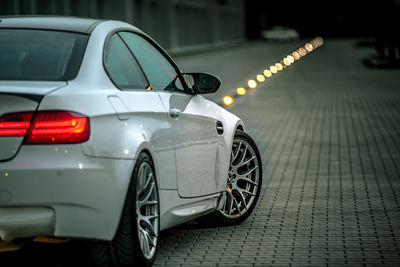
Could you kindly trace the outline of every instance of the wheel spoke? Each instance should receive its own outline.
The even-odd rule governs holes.
[[[241,162],[239,167],[247,165],[249,163],[255,159],[256,159],[256,156],[252,156],[251,158],[243,162]]]
[[[244,148],[244,150],[241,155],[241,157],[238,163],[234,165],[232,164],[235,168],[236,167],[240,165],[242,165],[243,162],[246,156],[247,150],[247,144]]]
[[[232,164],[236,159],[238,155],[239,155],[242,142],[238,142],[238,144],[236,152],[232,160]]]
[[[229,208],[228,215],[231,215],[233,211],[233,197],[231,193],[228,195],[230,196],[229,201]]]
[[[142,205],[148,201],[149,201],[151,197],[154,192],[155,187],[155,183],[153,181],[153,184],[152,182],[148,191],[144,197],[143,197],[141,201],[140,199],[140,204]]]
[[[146,189],[149,185],[149,183],[153,180],[152,177],[153,179],[153,174],[151,173],[149,173],[148,176],[146,174],[145,177],[146,181],[144,186],[143,187],[143,188],[142,192],[146,190]]]
[[[246,181],[246,182],[256,186],[259,184],[254,181],[244,176],[245,177],[239,176],[238,175],[238,180],[241,180]]]
[[[252,173],[253,172],[257,169],[258,169],[258,165],[255,166],[249,170],[242,174],[240,174],[241,177],[245,177]]]
[[[142,251],[146,254],[144,255],[148,255],[150,254],[148,238],[148,233],[142,229],[140,231],[141,240],[140,240]]]
[[[141,220],[140,224],[142,225],[142,224],[146,227],[142,227],[140,228],[148,234],[152,236],[155,236],[156,238],[157,235],[154,230],[153,226],[150,222],[148,217],[146,215],[146,218],[142,220]],[[154,216],[157,217],[159,216]]]
[[[149,200],[145,202],[141,205],[144,206],[151,206],[158,205],[158,201],[154,200]]]
[[[255,194],[247,190],[241,188],[237,188],[238,192],[239,190],[242,195],[244,193],[252,196],[255,196]]]
[[[233,202],[235,205],[240,216],[241,215],[242,215],[239,204],[236,199],[237,198],[233,198]]]
[[[244,207],[247,211],[247,203],[245,198],[241,190],[237,190],[237,192],[240,198],[241,204],[242,202]]]
[[[137,178],[138,179],[137,184],[137,193],[140,194],[143,190],[144,186],[143,188],[144,181],[143,181],[145,177],[144,172],[144,167],[141,167],[139,170]]]

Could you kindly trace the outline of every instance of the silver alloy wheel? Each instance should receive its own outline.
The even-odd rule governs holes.
[[[226,200],[223,207],[220,211],[223,215],[229,218],[236,218],[245,214],[249,209],[255,200],[259,184],[259,172],[256,170],[259,168],[259,164],[257,156],[254,150],[246,140],[240,139],[236,139],[233,143],[230,164],[228,175],[228,183],[226,191]]]
[[[150,260],[155,254],[158,241],[159,215],[159,201],[155,177],[152,168],[149,163],[143,162],[139,168],[136,186],[136,203],[137,225],[139,241],[140,247],[145,258]]]

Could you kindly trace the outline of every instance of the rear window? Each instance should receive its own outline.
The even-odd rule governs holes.
[[[88,37],[88,35],[68,32],[40,30],[10,29],[0,29],[0,80],[28,80],[51,81],[67,81],[75,78],[79,69],[82,60]]]

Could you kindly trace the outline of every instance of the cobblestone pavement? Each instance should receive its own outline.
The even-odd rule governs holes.
[[[252,135],[259,147],[263,159],[264,183],[258,205],[251,216],[243,224],[232,227],[208,227],[192,222],[162,232],[160,249],[154,266],[340,266],[400,266],[400,70],[384,70],[366,69],[360,61],[371,52],[370,48],[356,48],[354,40],[326,40],[325,45],[276,75],[247,95],[235,99],[235,104],[228,108],[244,120],[248,132]],[[208,96],[218,102],[222,95],[246,83],[248,79],[296,49],[300,44],[276,44],[255,43],[226,50],[176,58],[184,71],[206,71],[220,75],[223,80],[223,86],[218,94]],[[39,245],[30,247],[7,258],[16,261],[23,257],[34,266],[74,266],[87,264],[84,251],[79,244],[72,243],[58,246]]]
[[[323,265],[374,266],[400,266],[400,173],[400,70],[371,70],[364,67],[360,61],[371,52],[366,48],[354,49],[355,41],[328,41],[325,45],[275,76],[254,91],[252,95],[241,96],[231,110],[245,121],[248,131],[255,139],[260,149],[263,160],[265,181],[260,200],[252,216],[240,226],[220,228],[204,228],[193,223],[184,225],[164,232],[155,266],[257,266],[278,265],[319,266]],[[288,45],[286,53],[298,48]]]

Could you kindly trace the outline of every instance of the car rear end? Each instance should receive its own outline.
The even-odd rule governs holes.
[[[89,156],[82,152],[82,147],[91,137],[91,117],[80,110],[79,105],[63,104],[63,100],[59,98],[55,105],[45,100],[59,91],[64,90],[68,94],[69,81],[74,79],[78,73],[90,34],[60,29],[31,29],[27,23],[15,23],[19,26],[0,27],[0,218],[0,251],[9,249],[5,242],[40,237],[55,237],[90,238],[109,240],[113,237],[115,229],[111,226],[118,224],[119,219],[109,215],[108,211],[115,210],[117,214],[122,205],[114,201],[116,195],[120,195],[114,180],[115,174],[127,175],[132,162],[115,159]]]

